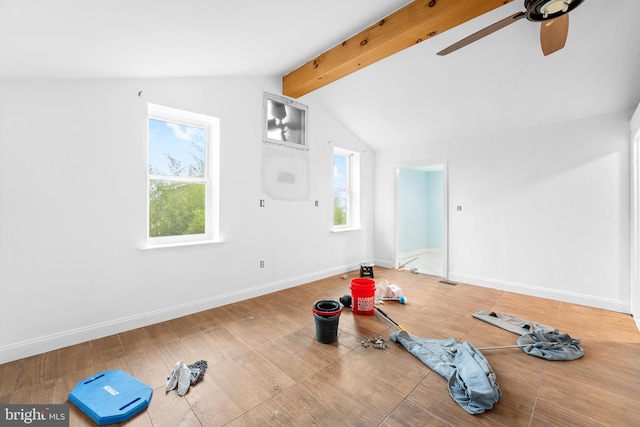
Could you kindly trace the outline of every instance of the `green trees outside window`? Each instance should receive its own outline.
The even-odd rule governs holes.
[[[149,238],[203,234],[206,232],[206,197],[207,192],[206,159],[207,134],[206,129],[158,119],[149,118],[149,183]]]
[[[334,153],[333,160],[334,173],[333,176],[334,208],[334,226],[346,225],[348,221],[348,157],[343,154]]]

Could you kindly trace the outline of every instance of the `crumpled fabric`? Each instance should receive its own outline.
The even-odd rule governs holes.
[[[447,379],[449,392],[452,398],[466,411],[471,414],[480,414],[492,408],[502,396],[495,374],[487,360],[470,342],[457,343],[453,338],[442,340],[420,338],[409,334],[405,331],[398,331],[390,334],[390,339],[403,345],[407,350],[435,372]]]
[[[188,390],[190,386],[190,377],[191,373],[189,368],[182,360],[177,362],[171,375],[168,379],[166,385],[166,391],[170,391],[178,387],[178,393],[180,396],[184,396]]]
[[[570,337],[568,334],[561,334],[558,329],[528,320],[518,318],[502,312],[489,312],[480,310],[473,314],[473,317],[494,325],[515,334],[521,335],[516,344],[522,345],[522,351],[527,354],[548,360],[561,361],[568,361],[578,359],[584,355],[584,350],[579,345],[582,340]]]
[[[183,361],[181,360],[176,363],[172,374],[167,378],[167,382],[165,387],[166,391],[170,391],[176,388],[177,385],[179,395],[184,396],[190,388],[188,387],[195,385],[203,379],[208,366],[207,360],[200,360],[192,364],[188,365]]]
[[[530,333],[539,330],[553,331],[556,328],[528,320],[518,318],[502,312],[489,312],[480,310],[473,314],[473,317],[519,335]]]
[[[580,339],[575,339],[566,334],[561,334],[558,330],[548,331],[541,330],[522,335],[517,341],[518,345],[523,345],[522,350],[527,354],[542,358],[549,360],[566,361],[578,359],[584,355],[584,350],[577,344],[580,344]]]

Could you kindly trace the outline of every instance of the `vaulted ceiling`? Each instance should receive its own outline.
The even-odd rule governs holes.
[[[640,101],[640,33],[637,22],[640,15],[640,0],[588,0],[570,14],[569,34],[565,48],[549,56],[542,56],[539,39],[539,24],[522,20],[445,57],[435,53],[473,32],[525,9],[522,0],[515,0],[461,24],[445,31],[448,21],[438,24],[439,33],[302,96],[299,100],[319,102],[377,151],[405,147],[434,140],[473,136],[606,114],[634,108]],[[91,0],[0,0],[0,80],[21,79],[80,79],[215,76],[283,76],[412,2],[405,0],[324,0],[320,3],[295,0]],[[477,3],[469,0],[433,0],[437,7]]]

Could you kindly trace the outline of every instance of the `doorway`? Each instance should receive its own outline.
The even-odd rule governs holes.
[[[448,252],[447,245],[448,239],[447,214],[447,170],[445,161],[440,160],[396,167],[396,258],[395,263],[396,267],[418,273],[427,274],[446,278],[448,274]]]

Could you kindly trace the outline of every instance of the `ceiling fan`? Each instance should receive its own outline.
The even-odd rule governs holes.
[[[488,35],[511,24],[524,18],[532,22],[541,22],[540,37],[541,45],[544,55],[546,56],[563,48],[567,39],[569,22],[568,14],[584,2],[584,0],[524,0],[524,6],[527,11],[517,13],[493,24],[465,38],[443,50],[436,54],[443,56],[455,51]]]

